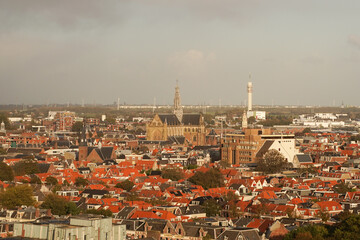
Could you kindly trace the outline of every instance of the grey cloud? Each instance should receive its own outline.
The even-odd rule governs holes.
[[[19,0],[15,1],[11,0],[4,0],[0,2],[0,17],[2,29],[12,30],[18,28],[42,29],[43,26],[56,27],[60,27],[66,30],[76,28],[90,28],[98,26],[103,26],[110,25],[123,20],[125,15],[129,14],[128,3],[130,1],[121,1],[109,0],[105,1],[89,0],[64,1],[46,0],[34,0],[30,1],[26,0]]]

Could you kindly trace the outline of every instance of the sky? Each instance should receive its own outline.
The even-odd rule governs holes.
[[[209,0],[101,0],[0,0],[0,104],[47,104],[62,103],[79,104],[83,103],[110,104],[120,99],[121,104],[172,104],[177,80],[179,81],[182,104],[240,105],[246,103],[247,95],[246,87],[250,72],[253,85],[253,103],[264,105],[308,105],[337,106],[341,104],[359,106],[360,70],[360,1],[356,0]]]

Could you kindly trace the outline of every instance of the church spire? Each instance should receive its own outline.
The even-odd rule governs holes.
[[[180,93],[178,83],[178,79],[176,82],[175,94],[174,101],[174,113],[180,122],[182,122],[183,112],[183,107],[181,105]]]

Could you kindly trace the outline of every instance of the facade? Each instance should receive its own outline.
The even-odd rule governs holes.
[[[14,237],[23,237],[35,239],[48,239],[52,240],[71,239],[106,239],[110,240],[115,239],[126,239],[126,230],[125,225],[120,225],[112,224],[112,218],[90,217],[72,217],[69,223],[57,221],[52,222],[30,223],[14,223]]]
[[[146,134],[147,140],[152,141],[169,141],[173,142],[177,144],[192,145],[205,145],[206,139],[205,140],[206,135],[204,119],[202,114],[189,114],[183,113],[183,107],[181,106],[179,88],[177,85],[175,90],[174,105],[174,109],[173,114],[156,114],[151,122],[146,125]]]
[[[248,128],[244,130],[244,134],[228,134],[222,139],[221,148],[222,160],[227,162],[230,164],[243,164],[254,163],[265,154],[268,150],[273,149],[277,150],[284,155],[288,162],[292,162],[297,152],[295,145],[295,140],[294,135],[272,135],[271,129],[260,129],[258,128],[254,129]]]

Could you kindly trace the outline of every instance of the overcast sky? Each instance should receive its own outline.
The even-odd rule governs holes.
[[[360,105],[360,0],[247,0],[142,0],[70,0],[66,1],[36,0],[0,0],[0,104],[79,103],[114,103],[117,99],[128,104],[152,104],[156,98],[156,104],[172,104],[175,84],[178,78],[183,104],[220,104],[240,104],[246,101],[246,86],[251,72],[254,89],[253,100],[254,104],[340,105],[342,101],[349,105]]]

